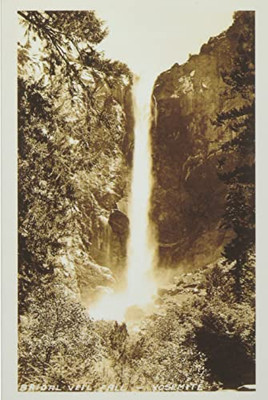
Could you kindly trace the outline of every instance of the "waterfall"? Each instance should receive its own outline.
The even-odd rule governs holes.
[[[150,205],[152,186],[152,169],[150,131],[151,121],[151,93],[153,85],[153,81],[152,77],[146,79],[135,79],[133,90],[133,97],[135,124],[134,133],[134,148],[132,174],[128,210],[128,215],[130,223],[130,229],[127,252],[127,283],[124,292],[114,293],[105,295],[98,303],[90,308],[89,312],[92,317],[99,319],[114,319],[120,321],[124,320],[124,316],[128,307],[136,305],[140,306],[144,306],[149,303],[156,291],[156,284],[153,278],[153,270],[156,254],[156,248],[151,221],[149,219]]]
[[[134,113],[135,119],[134,138],[135,140],[134,145],[133,164],[131,186],[131,193],[129,205],[130,235],[128,245],[127,270],[127,285],[128,303],[141,305],[147,303],[151,298],[155,291],[155,284],[152,276],[152,272],[155,260],[156,248],[153,238],[152,225],[149,219],[150,204],[152,187],[152,171],[151,148],[150,132],[151,122],[151,90],[152,86],[148,87],[148,80],[142,80],[140,77],[134,84],[133,93]]]
[[[111,250],[111,228],[109,224],[108,218],[104,217],[105,216],[101,216],[99,217],[100,227],[100,231],[99,246],[98,246],[100,250],[105,256],[103,263],[106,266],[110,267],[111,263],[112,263]]]

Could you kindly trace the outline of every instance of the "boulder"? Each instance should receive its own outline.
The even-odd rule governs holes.
[[[121,236],[127,236],[129,231],[129,220],[127,216],[122,212],[118,210],[114,210],[110,215],[109,219],[109,223],[114,233]]]

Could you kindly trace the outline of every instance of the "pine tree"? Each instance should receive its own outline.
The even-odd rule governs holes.
[[[113,108],[114,98],[104,104],[98,100],[98,90],[104,87],[106,92],[115,85],[119,85],[127,79],[131,85],[131,74],[127,66],[119,62],[105,59],[103,54],[96,51],[96,46],[108,34],[102,23],[92,11],[19,11],[19,20],[25,31],[25,43],[18,43],[18,194],[19,260],[18,264],[19,282],[19,307],[20,313],[25,311],[25,300],[31,290],[52,279],[57,257],[66,246],[66,238],[80,238],[76,243],[76,247],[88,254],[92,236],[92,215],[97,208],[92,195],[89,175],[91,171],[94,179],[94,168],[97,163],[109,164],[109,157],[114,158],[113,149],[120,149],[123,133],[118,131],[118,122]]]
[[[254,292],[254,275],[252,271],[252,257],[254,253],[255,237],[255,55],[254,32],[254,12],[237,12],[234,17],[241,25],[241,32],[238,43],[236,56],[233,69],[222,74],[223,78],[227,86],[227,92],[232,99],[237,98],[242,105],[218,114],[216,124],[222,126],[232,133],[232,139],[225,143],[222,147],[222,161],[231,156],[235,161],[235,166],[230,170],[225,167],[223,162],[219,162],[219,177],[227,185],[228,191],[226,199],[226,208],[224,216],[224,224],[226,228],[231,228],[236,235],[225,247],[223,253],[227,260],[234,263],[233,270],[235,281],[235,290],[237,301],[242,300],[246,296],[246,291]]]

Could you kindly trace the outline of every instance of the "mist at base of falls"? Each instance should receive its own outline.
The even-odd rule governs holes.
[[[149,217],[153,181],[152,176],[152,165],[150,131],[151,123],[151,96],[154,79],[150,77],[135,78],[133,88],[133,99],[135,123],[134,132],[134,148],[132,174],[128,208],[129,228],[129,236],[127,250],[126,281],[126,287],[124,291],[115,293],[110,293],[105,295],[95,304],[89,310],[90,316],[96,319],[102,319],[122,321],[125,319],[127,311],[136,306],[139,309],[146,309],[152,301],[153,297],[156,293],[157,289],[153,274],[154,267],[157,259],[157,248],[154,238],[152,222]]]

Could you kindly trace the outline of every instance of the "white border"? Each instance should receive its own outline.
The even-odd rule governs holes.
[[[135,393],[36,393],[17,393],[17,360],[16,356],[17,326],[17,218],[17,116],[16,56],[17,28],[17,16],[16,11],[20,9],[45,9],[66,10],[91,9],[91,0],[2,0],[2,67],[1,71],[2,79],[2,145],[2,383],[2,400],[33,399],[42,399],[46,398],[63,399],[77,398],[86,399],[109,399],[122,398],[133,399],[140,398],[177,399],[182,397],[187,399],[220,398],[234,399],[238,398],[257,399],[263,400],[267,391],[266,383],[267,379],[266,368],[268,361],[267,343],[268,339],[267,312],[265,304],[268,280],[268,266],[266,262],[268,245],[266,244],[268,236],[266,232],[268,225],[267,213],[268,201],[267,179],[266,174],[267,169],[268,127],[267,115],[268,97],[267,39],[268,11],[267,0],[177,0],[184,7],[191,8],[194,12],[199,6],[222,10],[228,9],[247,10],[256,10],[257,78],[256,90],[257,94],[257,219],[257,392],[241,392],[167,393],[153,393],[149,392]],[[107,0],[107,3],[116,2],[116,0]],[[130,2],[147,0],[125,0]]]

